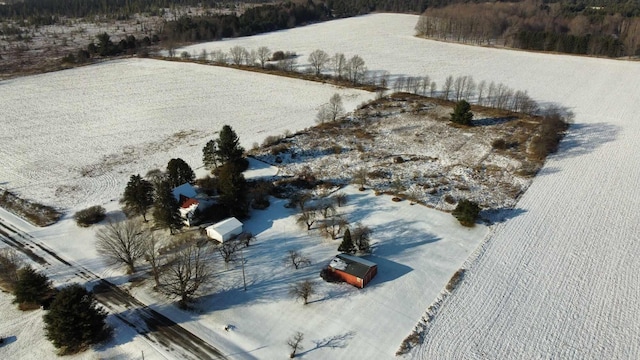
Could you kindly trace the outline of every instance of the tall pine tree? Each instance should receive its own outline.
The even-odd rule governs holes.
[[[171,159],[167,166],[167,177],[172,189],[186,183],[193,184],[195,181],[195,174],[192,169],[184,160],[178,158],[176,159]]]
[[[46,337],[51,341],[55,347],[61,349],[62,354],[70,354],[78,352],[87,346],[107,339],[112,333],[105,321],[107,314],[103,309],[99,308],[92,294],[76,283],[61,290],[56,296],[51,305],[49,312],[44,315]]]
[[[357,251],[356,247],[352,239],[351,234],[349,229],[347,228],[344,233],[342,242],[337,250],[344,253],[353,254]]]
[[[135,215],[142,215],[145,222],[147,221],[146,214],[149,209],[153,204],[154,200],[153,197],[154,191],[152,183],[144,179],[139,175],[132,175],[125,189],[121,203],[124,203],[124,209],[125,213]]]
[[[219,139],[217,141],[217,149],[215,152],[220,163],[225,164],[229,162],[240,164],[243,158],[244,148],[240,146],[238,137],[234,130],[228,125],[224,125],[219,135]]]
[[[214,140],[209,140],[203,149],[203,163],[206,169],[215,169],[218,165],[216,151],[217,153],[217,142]]]
[[[220,194],[220,201],[227,209],[230,215],[242,218],[246,216],[248,212],[247,189],[246,181],[238,164],[230,162],[219,168],[218,183]]]
[[[156,226],[160,228],[169,229],[171,234],[185,226],[179,212],[179,207],[178,200],[174,197],[170,183],[168,181],[164,181],[159,183],[156,192],[156,198],[154,204],[153,216]]]

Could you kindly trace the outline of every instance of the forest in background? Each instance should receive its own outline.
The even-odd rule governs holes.
[[[477,2],[461,0],[313,0],[273,1],[251,0],[239,2],[208,0],[113,0],[94,1],[76,0],[16,0],[0,6],[0,17],[3,21],[0,36],[20,36],[22,31],[17,27],[51,25],[68,18],[128,20],[140,14],[148,16],[160,16],[164,19],[161,28],[154,29],[164,47],[171,47],[177,44],[213,40],[229,37],[246,36],[300,26],[306,24],[376,12],[394,12],[422,14],[416,28],[418,36],[479,45],[496,45],[531,50],[614,57],[629,56],[640,56],[640,0],[531,0],[504,2]]]
[[[444,7],[427,9],[420,18],[416,26],[417,35],[429,38],[480,45],[496,45],[531,50],[614,57],[629,56],[640,56],[640,2],[609,2],[598,1],[548,3],[532,0],[527,0],[516,3],[464,3],[452,4]]]

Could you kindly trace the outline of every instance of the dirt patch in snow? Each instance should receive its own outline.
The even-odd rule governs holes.
[[[474,106],[474,127],[454,126],[449,115],[453,110],[454,102],[402,93],[398,93],[363,105],[340,121],[332,123],[325,123],[287,137],[283,137],[251,152],[257,159],[279,166],[282,174],[296,176],[312,172],[317,179],[338,184],[352,184],[355,173],[364,168],[367,174],[367,187],[372,188],[378,193],[388,193],[441,210],[452,211],[459,199],[469,199],[477,202],[484,208],[498,209],[512,207],[527,187],[544,162],[531,156],[527,151],[531,139],[538,133],[542,120],[538,117]]]

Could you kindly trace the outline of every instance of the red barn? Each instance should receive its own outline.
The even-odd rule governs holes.
[[[336,256],[329,264],[329,270],[341,278],[346,282],[359,288],[362,288],[367,285],[370,281],[377,273],[377,264],[359,257],[343,253]]]

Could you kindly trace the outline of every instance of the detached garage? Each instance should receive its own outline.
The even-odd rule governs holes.
[[[239,235],[243,232],[243,225],[240,221],[233,217],[231,217],[215,224],[207,227],[205,229],[207,236],[222,243],[231,239]]]
[[[343,253],[336,256],[329,264],[329,270],[341,278],[346,282],[359,288],[366,286],[377,273],[377,264],[359,257]]]

